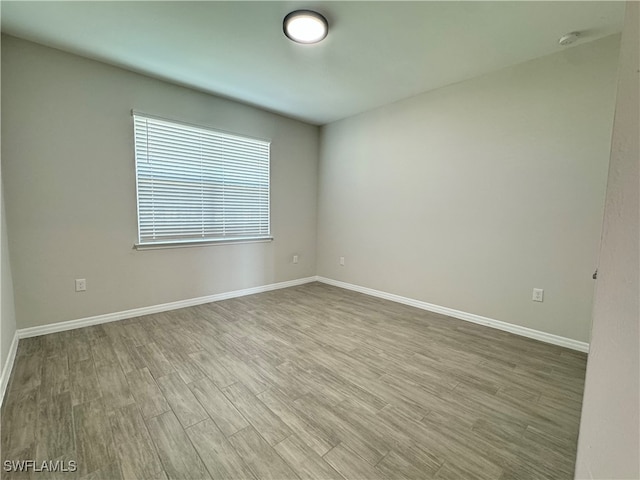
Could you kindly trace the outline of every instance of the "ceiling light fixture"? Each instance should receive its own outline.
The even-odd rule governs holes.
[[[298,10],[292,12],[285,16],[283,23],[283,30],[285,35],[294,42],[305,44],[312,44],[320,42],[327,36],[328,30],[328,23],[325,17],[316,12],[308,10]]]

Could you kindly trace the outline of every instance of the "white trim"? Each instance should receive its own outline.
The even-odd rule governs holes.
[[[188,307],[208,303],[285,288],[291,287],[316,281],[316,276],[304,278],[222,293],[156,305],[89,317],[28,328],[20,329],[16,332],[18,338],[26,338],[75,329],[130,318]]]
[[[14,334],[5,363],[2,369],[2,372],[0,376],[0,407],[2,405],[12,371],[17,351],[18,344],[19,338],[17,330]]]
[[[19,339],[59,332],[150,314],[157,313],[259,293],[296,286],[316,281],[373,296],[474,323],[505,331],[544,342],[583,352],[589,352],[589,344],[575,340],[461,311],[405,297],[323,277],[319,276],[313,276],[304,278],[245,289],[134,309],[23,329],[19,329],[15,332],[5,364],[0,375],[0,407],[2,404],[14,363]]]
[[[588,353],[590,344],[564,337],[505,322],[478,315],[401,296],[327,278],[318,276],[317,281],[342,288],[355,291],[369,295],[404,304],[443,315],[505,331],[518,335],[579,351]]]
[[[388,300],[466,321],[494,328],[537,340],[583,352],[589,352],[589,344],[587,343],[478,315],[401,296],[319,276],[312,276],[304,278],[256,287],[178,301],[89,317],[68,321],[17,330],[12,344],[12,348],[3,372],[2,381],[5,381],[4,375],[10,360],[12,365],[18,338],[26,338],[53,333],[145,315],[162,312],[254,294],[300,285],[316,281]],[[8,381],[9,369],[6,381]]]
[[[271,242],[275,239],[270,235],[269,237],[264,237],[228,239],[191,240],[186,240],[169,242],[145,243],[134,243],[133,248],[140,251],[178,248],[199,247],[236,244],[259,243],[264,243]]]

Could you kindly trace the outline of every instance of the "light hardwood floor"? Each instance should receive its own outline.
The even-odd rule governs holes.
[[[2,478],[127,479],[142,478],[211,479],[399,479],[403,478],[494,479],[572,479],[587,355],[330,286],[315,283],[292,288],[49,335],[21,340],[2,415],[2,460],[76,460],[77,473],[2,473]]]

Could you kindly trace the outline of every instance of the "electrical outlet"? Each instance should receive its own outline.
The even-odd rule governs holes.
[[[75,282],[75,291],[77,292],[81,292],[86,291],[86,279],[76,279]]]
[[[298,263],[298,259],[299,259],[298,255],[293,255],[293,263],[296,264]]]
[[[532,300],[538,302],[543,302],[544,290],[539,288],[535,288],[534,287],[533,292]]]
[[[346,265],[345,264],[345,258],[346,257],[343,256],[339,257],[339,264],[342,266]]]

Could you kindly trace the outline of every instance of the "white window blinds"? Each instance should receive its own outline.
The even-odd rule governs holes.
[[[270,146],[268,142],[154,118],[134,112],[135,153],[138,211],[138,246],[204,242],[270,239],[269,192]]]

